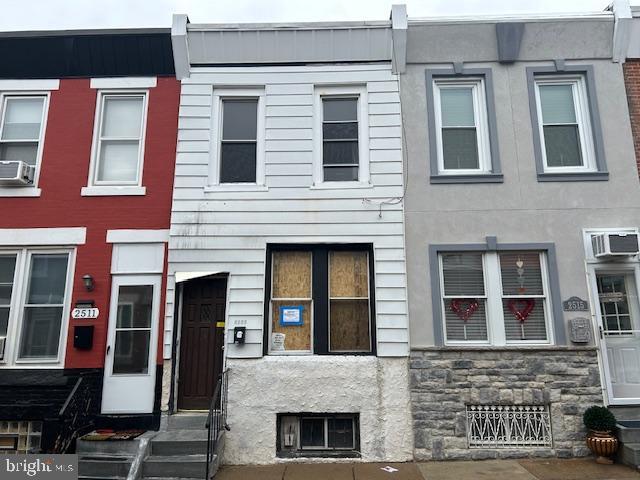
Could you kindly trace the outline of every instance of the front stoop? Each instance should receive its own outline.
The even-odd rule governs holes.
[[[204,479],[206,474],[207,436],[206,424],[207,414],[191,413],[171,415],[168,419],[168,430],[157,434],[150,442],[150,454],[144,461],[142,467],[142,477],[149,480],[188,479]],[[211,474],[216,473],[219,463],[218,457],[215,453],[210,470]]]
[[[125,480],[129,474],[132,465],[139,450],[140,443],[144,438],[148,438],[154,434],[154,432],[148,432],[133,440],[127,441],[90,441],[79,439],[77,443],[76,451],[78,455],[78,474],[80,480]]]

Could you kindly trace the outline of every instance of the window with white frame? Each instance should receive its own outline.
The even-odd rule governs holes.
[[[71,254],[67,251],[24,250],[0,253],[0,348],[0,360],[7,363],[26,361],[31,362],[55,362],[59,359],[62,340],[61,335],[65,321],[65,308],[68,302],[70,262]]]
[[[536,103],[544,171],[562,173],[593,171],[597,169],[595,157],[594,142],[591,126],[586,83],[583,75],[576,76],[535,76],[535,85]]]
[[[543,252],[531,251],[504,251],[500,252],[449,252],[440,254],[441,289],[445,339],[447,343],[474,343],[495,345],[517,343],[550,343],[552,339],[550,324],[551,311],[548,290],[546,256]]]
[[[265,139],[264,134],[265,125],[264,88],[246,88],[240,89],[221,87],[214,89],[213,103],[212,156],[209,174],[209,185],[217,188],[232,189],[253,189],[264,186]]]
[[[325,86],[315,88],[315,130],[314,134],[315,142],[315,159],[314,180],[317,185],[325,182],[329,185],[338,184],[347,185],[358,182],[365,184],[369,182],[368,143],[368,113],[366,89],[364,86]]]
[[[98,99],[98,111],[94,137],[93,160],[90,183],[95,186],[138,186],[142,184],[142,177],[147,104],[147,92],[135,92],[131,93],[117,92],[100,92]]]
[[[438,145],[438,174],[483,174],[491,172],[491,164],[490,143],[484,82],[483,78],[465,78],[463,79],[439,79],[434,81],[434,95],[436,130],[436,137]]]
[[[19,160],[33,166],[37,166],[40,155],[43,133],[44,115],[46,110],[47,96],[43,95],[3,95],[2,100],[2,120],[0,128],[0,160],[4,161],[13,160]]]

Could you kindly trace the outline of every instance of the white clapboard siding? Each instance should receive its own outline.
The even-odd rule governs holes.
[[[175,274],[179,272],[229,273],[226,327],[227,355],[233,358],[255,358],[263,355],[265,289],[266,249],[269,243],[358,243],[374,245],[375,293],[377,352],[381,356],[407,356],[409,351],[405,254],[402,198],[404,185],[400,105],[397,80],[388,64],[353,65],[211,67],[194,67],[182,84],[175,180],[169,248],[169,276],[164,338],[164,356],[170,358],[174,333]],[[363,188],[320,188],[313,185],[314,140],[314,88],[318,85],[366,85],[368,102],[370,185]],[[214,134],[211,120],[213,93],[217,85],[265,87],[264,157],[265,188],[244,191],[209,186],[209,165]],[[233,344],[232,331],[236,324],[246,325],[246,343],[240,346]]]

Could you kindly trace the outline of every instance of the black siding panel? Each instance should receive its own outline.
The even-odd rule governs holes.
[[[166,33],[121,33],[48,35],[29,37],[0,37],[0,79],[24,79],[82,77],[157,76],[171,76],[175,75],[170,34]]]

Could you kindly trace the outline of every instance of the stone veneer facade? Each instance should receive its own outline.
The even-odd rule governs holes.
[[[541,457],[572,457],[589,455],[584,440],[585,433],[582,422],[582,414],[588,406],[603,403],[596,347],[507,348],[434,347],[411,351],[410,380],[416,460],[511,458],[532,456]],[[550,405],[553,448],[502,448],[498,449],[468,448],[466,434],[466,408],[468,404],[491,405]]]

